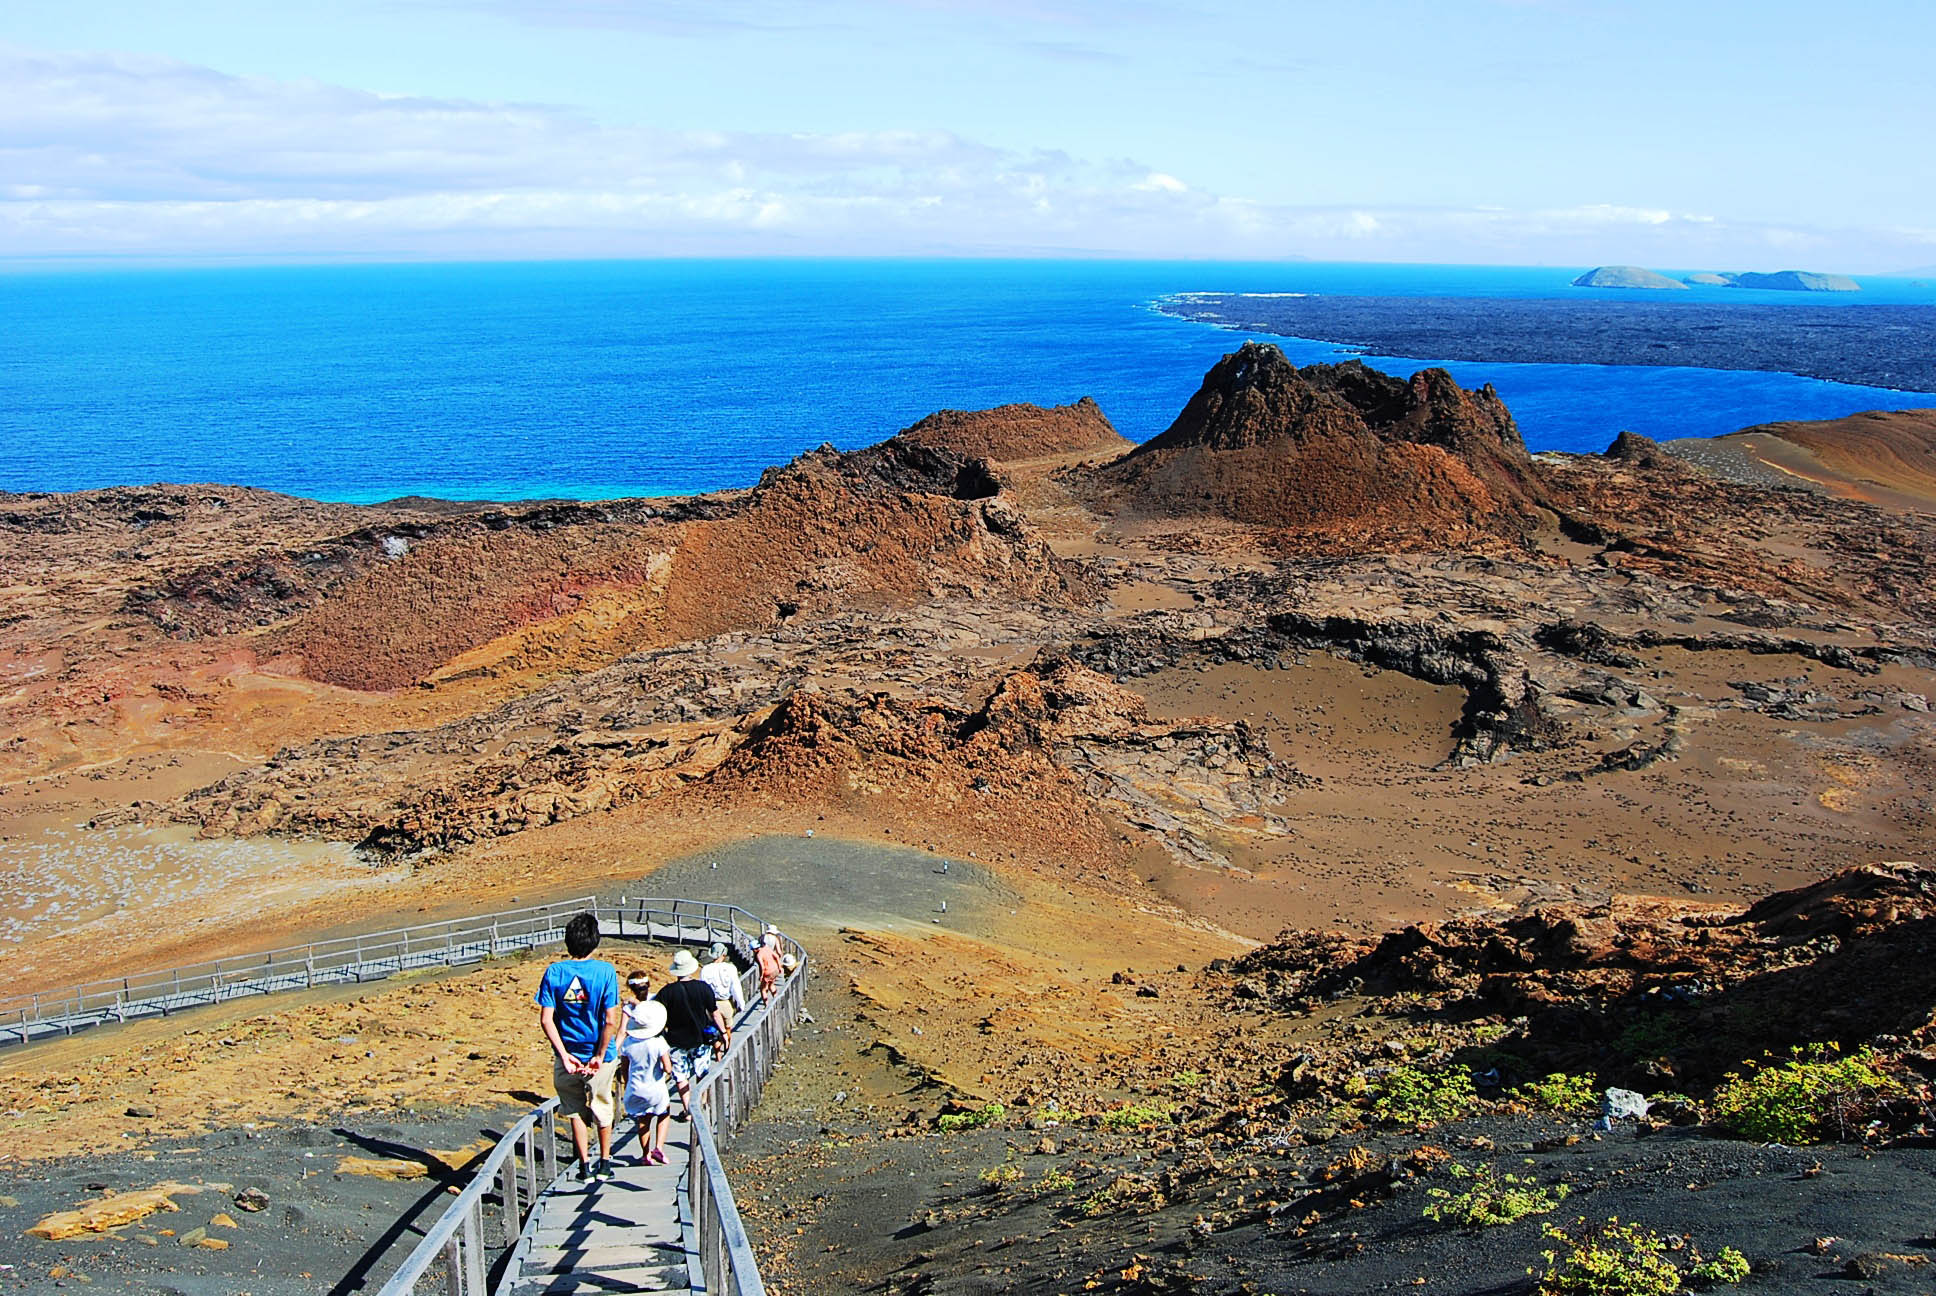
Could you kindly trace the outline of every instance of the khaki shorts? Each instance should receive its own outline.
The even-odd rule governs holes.
[[[576,1117],[604,1129],[612,1126],[616,1114],[614,1090],[618,1069],[617,1061],[604,1062],[592,1076],[571,1074],[554,1058],[553,1084],[559,1101],[559,1117]]]

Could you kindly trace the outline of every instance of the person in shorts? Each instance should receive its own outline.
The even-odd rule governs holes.
[[[720,1006],[726,1011],[729,1021],[735,1020],[746,1007],[744,990],[741,985],[739,971],[732,961],[726,943],[715,943],[710,949],[709,960],[701,970],[700,979],[713,988]]]
[[[763,942],[756,953],[762,1003],[770,1003],[783,971],[783,960],[776,931],[772,938]]]
[[[590,958],[601,940],[596,915],[584,912],[571,919],[564,932],[568,958],[548,965],[534,999],[539,1008],[540,1026],[554,1053],[553,1081],[561,1114],[568,1116],[581,1181],[614,1178],[609,1156],[612,1126],[615,1115],[616,1041],[620,1017],[619,984],[616,970],[611,963]],[[590,1158],[589,1129],[597,1130],[598,1161]]]
[[[730,1043],[730,1026],[712,988],[699,978],[700,964],[689,950],[679,949],[668,967],[675,979],[656,994],[654,1001],[663,1005],[667,1013],[665,1038],[670,1050],[671,1066],[682,1102],[690,1115],[692,1083],[706,1074],[714,1054],[714,1043]]]
[[[651,1000],[630,1005],[625,1012],[628,1027],[622,1055],[626,1065],[624,1109],[639,1125],[639,1140],[645,1165],[668,1163],[663,1148],[670,1110],[670,1085],[673,1079],[669,1049],[662,1035],[668,1015],[663,1005]]]

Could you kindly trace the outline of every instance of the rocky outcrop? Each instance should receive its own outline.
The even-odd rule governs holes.
[[[765,474],[741,507],[728,518],[687,529],[672,557],[664,604],[668,633],[679,640],[701,638],[731,630],[767,627],[816,611],[895,607],[945,597],[984,601],[1034,600],[1067,606],[1092,600],[1099,594],[1082,566],[1055,556],[1002,494],[1000,480],[986,461],[899,438],[846,455],[825,446]]]
[[[1658,441],[1623,429],[1604,453],[1606,458],[1635,467],[1653,470],[1682,468],[1682,464],[1662,448]]]
[[[1011,404],[980,411],[941,410],[900,432],[895,440],[951,452],[966,457],[998,461],[1018,460],[1077,453],[1119,452],[1132,444],[1118,433],[1093,399],[1085,396],[1072,404],[1047,408],[1029,404]]]
[[[1599,266],[1575,278],[1572,282],[1572,286],[1585,287],[1654,290],[1688,291],[1687,284],[1643,267],[1628,265]]]
[[[1371,943],[1318,933],[1293,933],[1237,962],[1236,977],[1266,984],[1279,1003],[1295,1011],[1344,993],[1399,1000],[1457,1019],[1497,1013],[1518,1023],[1497,1048],[1530,1068],[1595,1070],[1605,1079],[1696,1087],[1713,1083],[1743,1060],[1800,1043],[1876,1044],[1888,1050],[1929,1050],[1936,1038],[1936,870],[1905,862],[1846,869],[1818,883],[1768,897],[1742,910],[1623,895],[1601,906],[1568,905],[1410,926]]]
[[[1126,510],[1162,516],[1205,515],[1279,529],[1302,544],[1318,547],[1441,547],[1511,543],[1532,524],[1545,494],[1509,411],[1491,387],[1466,392],[1444,370],[1428,369],[1403,382],[1355,361],[1297,369],[1274,346],[1248,343],[1216,364],[1169,430],[1093,475],[1108,501]]]
[[[1227,835],[1225,817],[1266,815],[1299,782],[1243,723],[1151,722],[1138,695],[1064,657],[1004,676],[981,706],[970,709],[923,697],[835,694],[798,686],[776,697],[773,686],[738,688],[668,668],[648,676],[631,667],[613,668],[609,724],[590,723],[578,707],[554,715],[561,698],[509,704],[494,716],[431,732],[320,740],[194,793],[171,812],[211,837],[275,833],[350,841],[377,855],[411,856],[495,838],[691,789],[723,804],[837,804],[886,796],[961,813],[1030,817],[1101,843],[1110,835],[1094,811],[1100,803],[1149,828],[1181,859],[1221,860],[1211,842]],[[550,717],[553,737],[528,737]]]

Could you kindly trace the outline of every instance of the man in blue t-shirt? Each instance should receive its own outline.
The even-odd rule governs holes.
[[[599,946],[600,934],[595,914],[585,913],[573,917],[565,928],[565,945],[571,957],[548,965],[536,994],[542,1029],[554,1052],[554,1086],[562,1114],[568,1116],[581,1180],[611,1179],[610,1146],[615,1109],[614,1084],[617,1072],[616,1040],[620,1015],[619,981],[613,964],[587,957]],[[597,1128],[599,1158],[595,1165],[589,1157],[588,1122]]]

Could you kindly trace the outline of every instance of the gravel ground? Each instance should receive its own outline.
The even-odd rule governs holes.
[[[232,1129],[135,1153],[0,1167],[0,1278],[0,1292],[73,1290],[178,1294],[182,1296],[300,1296],[375,1290],[443,1211],[451,1183],[460,1179],[421,1150],[461,1148],[507,1128],[525,1109],[435,1114],[405,1112],[376,1119],[256,1131]],[[25,1232],[44,1217],[114,1193],[128,1193],[169,1181],[199,1189],[174,1195],[177,1212],[159,1211],[111,1232],[48,1242]],[[337,1171],[343,1157],[423,1163],[431,1172],[419,1178],[390,1179]],[[235,1196],[252,1187],[267,1195],[267,1208],[252,1212],[237,1204]],[[215,1249],[195,1244],[196,1232],[227,1246]]]

